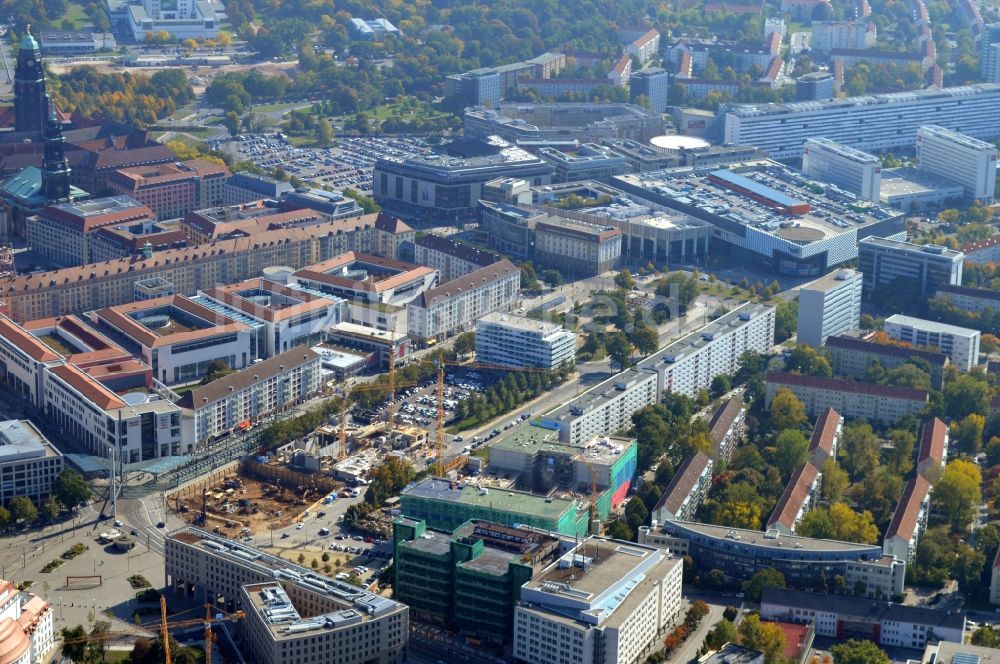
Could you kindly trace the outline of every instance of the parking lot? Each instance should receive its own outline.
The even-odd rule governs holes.
[[[389,138],[371,137],[347,137],[337,139],[337,146],[330,148],[316,148],[296,147],[290,144],[284,134],[265,134],[261,135],[243,135],[236,141],[225,144],[218,142],[211,145],[217,149],[231,149],[239,159],[252,161],[260,167],[270,170],[280,168],[290,175],[315,186],[327,185],[336,189],[351,188],[366,194],[371,194],[374,165],[377,159],[383,157],[403,158],[428,152],[431,148],[421,137],[401,135]]]

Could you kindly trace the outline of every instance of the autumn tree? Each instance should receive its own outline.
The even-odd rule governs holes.
[[[982,478],[979,467],[974,463],[959,458],[948,463],[932,490],[931,499],[933,509],[942,515],[954,532],[959,533],[965,531],[972,520],[975,510],[982,502],[981,486]]]
[[[763,622],[757,614],[750,614],[743,619],[738,628],[739,641],[745,647],[760,651],[764,654],[764,664],[780,664],[783,660],[782,653],[786,645],[786,639],[783,632],[776,624]]]
[[[796,429],[800,428],[807,423],[804,405],[792,391],[783,387],[776,393],[771,402],[769,409],[771,427],[776,430]]]

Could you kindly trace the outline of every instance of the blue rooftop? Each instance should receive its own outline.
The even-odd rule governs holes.
[[[712,172],[711,175],[732,185],[753,193],[761,197],[785,207],[790,207],[803,204],[805,202],[787,195],[777,190],[762,184],[754,180],[725,169],[721,169]]]

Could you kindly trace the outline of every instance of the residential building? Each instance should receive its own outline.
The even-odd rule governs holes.
[[[858,50],[872,49],[876,46],[877,32],[875,24],[864,19],[844,21],[812,21],[812,37],[810,43],[810,50],[820,56],[827,57],[835,50],[845,49]]]
[[[807,415],[814,417],[832,407],[845,417],[867,419],[885,423],[893,423],[906,416],[915,414],[925,407],[929,396],[928,391],[828,378],[823,378],[794,374],[769,372],[766,377],[766,398],[768,405],[779,390],[788,388],[805,406]]]
[[[125,168],[115,171],[108,177],[107,184],[113,195],[128,196],[154,211],[158,220],[181,218],[193,211],[223,204],[225,185],[231,174],[227,167],[202,160],[191,160],[186,162]]]
[[[836,185],[842,189],[867,200],[878,201],[880,196],[882,163],[880,159],[875,156],[822,137],[807,139],[803,147],[802,162],[802,169],[805,174]]]
[[[409,335],[419,340],[442,339],[472,328],[481,317],[493,312],[512,312],[520,300],[520,269],[508,260],[504,259],[498,262],[420,293],[407,307],[407,322]]]
[[[0,422],[0,503],[7,505],[12,498],[20,496],[28,497],[35,505],[39,505],[52,494],[52,484],[64,468],[64,456],[29,420],[8,420]]]
[[[401,664],[407,660],[408,608],[403,604],[247,546],[193,527],[187,527],[168,534],[163,545],[166,585],[174,592],[245,612],[241,630],[245,645],[241,650],[252,664],[294,664],[305,660],[298,653],[314,648],[345,664]]]
[[[733,373],[737,370],[740,356],[749,349],[764,353],[773,343],[774,307],[754,303],[747,303],[661,349],[637,365],[595,386],[566,404],[547,413],[546,418],[559,423],[561,440],[578,442],[591,437],[621,430],[631,425],[631,415],[644,406],[658,403],[667,392],[675,392],[694,397],[701,389],[707,389],[716,375]]]
[[[347,302],[340,298],[320,294],[309,289],[282,284],[263,278],[256,278],[228,285],[200,290],[194,301],[231,319],[241,321],[255,329],[264,328],[264,338],[258,341],[257,355],[261,358],[273,357],[301,345],[314,345],[323,341],[328,330],[342,321],[348,307]]]
[[[628,165],[623,157],[603,146],[593,143],[586,143],[572,149],[549,147],[539,147],[538,154],[542,159],[553,167],[553,183],[562,183],[586,181],[608,181],[612,176],[624,174],[629,171]]]
[[[152,369],[154,378],[166,385],[175,385],[197,381],[212,371],[217,363],[233,370],[244,368],[265,354],[261,341],[251,326],[181,295],[174,295],[105,308],[90,313],[91,322],[100,331],[122,340]]]
[[[500,141],[495,143],[496,153],[486,156],[463,158],[431,154],[402,160],[381,158],[376,162],[373,183],[375,199],[385,211],[408,220],[456,223],[467,223],[476,219],[483,186],[487,182],[501,176],[527,179],[535,185],[549,184],[552,180],[552,167],[544,161],[521,149]]]
[[[796,526],[811,508],[817,499],[822,479],[822,473],[812,464],[807,462],[794,470],[767,523],[767,530],[777,530],[780,534],[787,535],[794,534]]]
[[[979,288],[956,285],[944,284],[938,287],[936,297],[944,299],[959,309],[972,314],[981,314],[989,310],[996,311],[1000,310],[1000,293],[988,288]]]
[[[581,102],[583,103],[502,103],[496,111],[484,108],[467,108],[463,116],[463,129],[465,137],[484,140],[493,135],[517,145],[564,144],[567,140],[582,143],[597,143],[607,139],[630,139],[644,144],[664,131],[664,122],[659,114],[634,104]]]
[[[387,369],[391,359],[399,366],[411,352],[412,345],[410,340],[405,333],[392,329],[382,330],[372,327],[349,322],[342,322],[327,330],[326,336],[328,342],[351,349],[373,354],[375,358],[375,363],[379,369]]]
[[[913,127],[927,124],[937,124],[982,140],[994,140],[1000,136],[1000,84],[986,83],[959,87],[921,89],[902,96],[894,93],[854,97],[822,102],[796,102],[780,104],[745,104],[729,106],[724,109],[724,142],[733,144],[757,146],[766,150],[773,159],[800,158],[805,139],[817,136],[823,136],[857,149],[876,153],[915,146],[916,137]]]
[[[538,222],[549,217],[544,211],[527,209],[506,203],[479,200],[480,226],[491,248],[516,260],[527,260],[534,254],[535,228]]]
[[[929,511],[930,484],[924,476],[919,474],[908,480],[898,502],[892,520],[883,537],[883,550],[885,554],[910,563],[914,560],[919,540],[926,528]]]
[[[948,355],[952,363],[963,371],[968,371],[978,364],[980,339],[981,333],[977,330],[950,325],[903,315],[896,314],[886,319],[884,331],[891,339],[918,347],[929,347]]]
[[[114,50],[118,48],[117,43],[113,34],[109,32],[95,32],[89,28],[80,30],[62,31],[43,31],[38,34],[42,53],[51,57],[62,57],[93,53],[101,49]]]
[[[184,394],[176,404],[182,409],[183,436],[186,440],[213,441],[234,432],[248,429],[262,419],[303,402],[319,393],[324,384],[320,355],[303,345],[291,349],[251,366],[203,385],[197,386]]]
[[[929,642],[939,640],[963,641],[966,614],[927,607],[909,606],[899,603],[824,593],[769,588],[764,590],[761,606],[761,618],[768,620],[777,620],[814,625],[816,636],[834,638],[838,640],[855,639],[870,640],[883,647],[922,649]]]
[[[936,417],[923,424],[921,432],[920,444],[918,449],[916,469],[918,474],[922,476],[932,484],[936,481],[947,462],[949,446],[949,430],[947,425]]]
[[[89,258],[91,262],[98,263],[141,256],[148,258],[157,252],[173,249],[180,249],[188,246],[188,235],[174,224],[160,224],[148,219],[141,219],[134,222],[99,227],[88,239]]]
[[[263,199],[279,200],[295,190],[288,182],[247,172],[238,172],[227,179],[223,187],[223,205],[228,206],[240,205]]]
[[[911,289],[914,295],[931,298],[940,284],[961,285],[964,254],[936,245],[920,245],[879,237],[866,237],[858,243],[858,268],[864,275],[864,293],[868,298],[879,286],[888,286],[897,289],[902,286]]]
[[[984,25],[984,31],[980,39],[980,68],[981,78],[988,83],[1000,83],[1000,23]]]
[[[637,445],[635,439],[617,436],[598,436],[580,444],[566,443],[558,440],[558,429],[544,418],[519,426],[489,445],[489,468],[496,473],[509,473],[520,489],[529,490],[537,495],[549,495],[553,490],[589,495],[595,490],[599,492],[595,497],[597,518],[603,520],[627,498],[635,476]]]
[[[713,253],[758,265],[762,270],[799,277],[824,274],[858,256],[858,240],[870,236],[905,237],[902,213],[878,204],[846,208],[843,192],[833,188],[818,192],[810,179],[787,167],[770,161],[730,164],[727,168],[696,168],[624,175],[613,179],[612,185],[623,190],[631,197],[680,212],[708,223],[713,227]]]
[[[294,190],[286,194],[281,200],[278,207],[282,210],[308,209],[319,213],[324,220],[331,221],[361,216],[365,213],[356,200],[338,191],[328,191],[321,189],[310,188]]]
[[[430,268],[357,252],[348,252],[295,271],[289,278],[289,283],[300,287],[347,300],[356,300],[373,304],[378,303],[399,306],[405,305],[438,284],[438,272]]]
[[[535,227],[534,256],[536,264],[544,268],[555,269],[568,278],[599,275],[612,269],[619,263],[621,257],[622,231],[608,225],[598,225],[562,216],[551,216],[538,222]]]
[[[488,71],[470,72],[464,73],[455,77],[453,85],[464,105],[487,109],[493,109],[499,106],[504,96],[503,82],[504,78],[500,72],[489,70]]]
[[[848,70],[853,68],[862,63],[867,63],[873,66],[918,67],[925,72],[935,65],[936,46],[922,45],[919,53],[913,53],[888,50],[866,49],[833,49],[830,56],[830,60],[834,71],[839,69]]]
[[[997,169],[997,150],[994,145],[936,125],[925,125],[917,128],[916,153],[917,166],[920,170],[961,186],[967,198],[979,204],[991,204],[994,198]]]
[[[351,18],[348,23],[348,27],[353,37],[360,40],[380,41],[384,41],[386,37],[398,35],[400,31],[390,22],[384,18],[367,19],[355,18]]]
[[[518,82],[527,79],[546,79],[558,75],[566,66],[566,54],[549,52],[525,61],[478,69],[447,76],[445,82],[445,95],[456,95],[465,100],[468,105],[478,105],[495,107],[509,90],[517,86]],[[488,83],[479,83],[484,79],[489,79]]]
[[[831,336],[827,338],[826,349],[830,357],[834,374],[858,380],[863,379],[871,366],[876,363],[887,371],[897,368],[915,358],[925,361],[931,368],[931,384],[934,389],[940,389],[943,383],[944,369],[950,362],[947,355],[937,352],[921,349],[904,347],[894,344],[882,344],[850,336]]]
[[[820,414],[816,421],[810,440],[808,448],[809,461],[816,469],[822,469],[827,459],[836,461],[840,438],[843,430],[844,419],[834,408],[828,408]]]
[[[797,343],[809,345],[817,349],[824,345],[829,335],[839,335],[858,329],[860,320],[863,280],[863,273],[849,269],[841,269],[801,287],[799,294],[799,311],[797,329]]]
[[[284,211],[278,209],[277,204],[272,201],[260,200],[235,206],[223,206],[196,210],[186,215],[182,222],[182,227],[195,244],[208,244],[232,238],[251,236],[270,230],[293,228],[319,224],[325,221],[319,212],[302,208]]]
[[[530,664],[547,664],[566,661],[581,664],[595,664],[599,662],[630,662],[643,659],[648,647],[659,644],[664,634],[681,612],[681,591],[682,561],[663,550],[627,542],[591,537],[577,544],[568,542],[564,545],[562,557],[522,586],[520,603],[515,607],[513,653],[516,660]]]
[[[197,39],[215,39],[218,35],[221,23],[225,17],[225,9],[221,0],[178,0],[174,3],[163,3],[159,0],[143,0],[138,3],[128,5],[126,10],[127,26],[136,42],[143,42],[149,33],[166,32],[172,40]]]
[[[110,197],[70,203],[61,203],[47,206],[35,217],[29,218],[27,225],[27,240],[32,249],[47,259],[64,266],[84,265],[91,262],[89,240],[98,229],[107,226],[154,220],[155,214],[148,207],[126,196]]]
[[[820,101],[834,98],[836,83],[833,73],[822,71],[817,71],[799,77],[795,79],[796,96],[796,101]]]
[[[629,81],[630,103],[637,104],[644,98],[648,101],[649,107],[653,112],[662,113],[666,111],[668,105],[669,91],[671,83],[671,77],[669,72],[659,67],[648,67],[632,73]]]
[[[458,242],[449,238],[427,233],[413,242],[415,263],[439,271],[441,283],[448,282],[489,266],[501,260],[501,256],[480,250],[470,245]]]
[[[665,548],[676,556],[689,556],[694,563],[696,573],[703,577],[713,570],[720,570],[728,582],[738,584],[749,579],[758,571],[765,568],[775,569],[784,575],[789,586],[795,588],[822,589],[834,576],[844,577],[846,591],[852,594],[864,586],[863,596],[878,598],[891,598],[903,593],[906,562],[884,555],[880,546],[873,544],[862,544],[782,534],[778,530],[759,531],[685,521],[668,521],[640,527],[638,541],[647,545]]]
[[[475,486],[471,483],[459,484],[445,479],[428,477],[411,484],[401,492],[400,514],[412,519],[425,521],[428,528],[451,532],[469,520],[485,520],[505,526],[521,525],[571,536],[585,536],[589,529],[587,511],[575,500],[542,496],[519,491],[499,490]]]
[[[982,264],[990,262],[1000,262],[1000,233],[981,241],[967,243],[960,246],[960,251],[965,254],[965,261]]]
[[[476,324],[476,358],[478,362],[506,367],[532,367],[553,370],[565,365],[571,366],[575,363],[576,343],[576,333],[553,323],[496,312],[481,317]]]
[[[701,452],[697,452],[685,459],[678,469],[651,512],[651,518],[661,523],[668,521],[691,521],[707,495],[711,486],[713,461]]]
[[[713,444],[713,451],[711,457],[714,461],[723,460],[727,462],[731,461],[733,452],[741,440],[745,429],[745,422],[746,408],[741,396],[737,395],[725,400],[715,411],[709,421],[709,435]]]
[[[625,53],[632,56],[636,57],[641,64],[646,64],[657,57],[659,51],[661,35],[657,30],[651,28],[638,35],[634,35],[636,31],[629,31],[625,47]]]
[[[376,217],[374,224],[374,245],[371,253],[395,260],[402,260],[411,258],[408,248],[416,241],[416,231],[397,217],[380,212]]]
[[[923,657],[919,664],[1000,664],[1000,650],[994,648],[949,641],[940,641],[936,643],[929,643],[925,648]]]
[[[513,639],[513,610],[520,598],[521,586],[562,554],[560,539],[548,533],[527,528],[506,526],[483,521],[468,521],[454,531],[440,532],[428,530],[424,521],[398,517],[393,523],[393,598],[409,607],[411,619],[446,625],[482,642],[495,645],[510,644]]]
[[[375,244],[375,214],[361,218],[296,227],[265,230],[208,245],[162,251],[150,257],[141,256],[17,277],[0,285],[0,298],[9,317],[20,321],[82,312],[134,301],[135,283],[155,279],[172,284],[175,293],[193,295],[200,289],[259,276],[265,268],[284,265],[295,269],[351,251],[371,251]]]
[[[43,664],[49,660],[55,644],[54,635],[54,606],[44,599],[26,590],[21,590],[8,580],[4,579],[0,581],[0,641],[3,651],[3,660],[11,664]]]

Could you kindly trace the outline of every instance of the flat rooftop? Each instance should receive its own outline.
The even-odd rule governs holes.
[[[675,169],[617,176],[613,179],[629,187],[648,191],[652,199],[694,214],[701,214],[717,223],[729,223],[758,229],[797,244],[809,244],[848,232],[852,232],[885,220],[899,217],[900,213],[887,207],[862,201],[853,194],[772,161],[761,160],[734,165],[728,169]]]
[[[895,314],[886,319],[886,323],[892,323],[904,326],[907,326],[930,332],[960,336],[973,336],[981,333],[977,330],[938,322],[899,314]]]
[[[26,420],[7,420],[0,422],[0,464],[11,463],[31,459],[37,459],[45,457],[58,457],[62,455],[44,436],[32,423]]]
[[[824,137],[819,137],[808,139],[813,143],[821,146],[825,149],[847,159],[859,164],[877,165],[881,165],[881,160],[871,154],[843,144]]]
[[[861,276],[861,272],[848,268],[844,268],[836,270],[802,286],[800,290],[827,292],[842,286],[852,278]]]
[[[964,134],[936,125],[924,125],[919,128],[925,133],[951,141],[966,148],[983,151],[991,151],[995,152],[996,148],[991,144]]]
[[[331,285],[373,292],[385,291],[404,285],[415,279],[422,279],[435,271],[430,268],[356,252],[349,252],[301,269],[294,273],[295,277],[311,282],[319,282]]]
[[[577,501],[558,498],[550,498],[520,491],[483,488],[470,484],[464,484],[438,478],[426,478],[406,487],[401,496],[452,503],[458,503],[480,508],[499,510],[507,512],[537,515],[543,518],[556,520],[567,511],[578,506]]]
[[[545,452],[578,456],[583,461],[609,465],[617,461],[628,448],[635,444],[634,439],[610,436],[599,436],[579,445],[560,442],[558,438],[558,430],[532,423],[515,428],[489,445],[489,449],[493,449],[530,454]]]
[[[777,530],[763,531],[744,529],[687,521],[671,521],[660,526],[660,530],[674,535],[683,531],[722,541],[729,541],[736,544],[752,545],[759,548],[781,550],[798,550],[818,552],[830,552],[833,556],[846,552],[870,552],[876,560],[882,558],[882,550],[880,546],[780,534]]]
[[[523,316],[519,316],[498,312],[494,312],[478,318],[479,322],[494,324],[502,327],[530,332],[537,332],[543,335],[560,330],[565,329],[560,325]]]
[[[171,295],[158,298],[110,307],[99,310],[94,314],[101,322],[137,343],[149,348],[166,346],[228,333],[249,330],[249,326],[211,309],[186,296]]]
[[[147,207],[130,197],[122,195],[86,200],[77,202],[56,204],[51,207],[79,217],[84,218],[99,215],[115,214],[134,209]]]
[[[311,293],[307,290],[297,289],[262,278],[256,278],[233,284],[208,289],[203,292],[204,296],[221,303],[255,319],[273,322],[283,320],[312,311],[322,310],[334,304],[336,300]]]
[[[649,357],[642,361],[637,365],[651,368],[660,362],[671,364],[681,360],[692,353],[696,352],[713,341],[718,336],[740,328],[759,316],[771,307],[760,303],[748,302],[725,314],[704,326],[667,345]]]
[[[927,256],[939,256],[946,260],[957,261],[964,259],[964,254],[960,251],[953,250],[940,245],[927,244],[923,245],[881,237],[871,236],[859,241],[859,250],[862,245],[868,245],[896,251],[907,252]]]
[[[589,538],[555,564],[525,584],[523,588],[558,595],[568,595],[579,601],[596,601],[600,595],[632,576],[641,565],[657,554],[657,549],[627,542],[594,538]]]
[[[880,198],[888,203],[894,197],[927,194],[934,192],[942,192],[942,195],[961,195],[963,188],[959,185],[948,182],[911,167],[901,167],[889,169],[883,169],[880,187]]]

